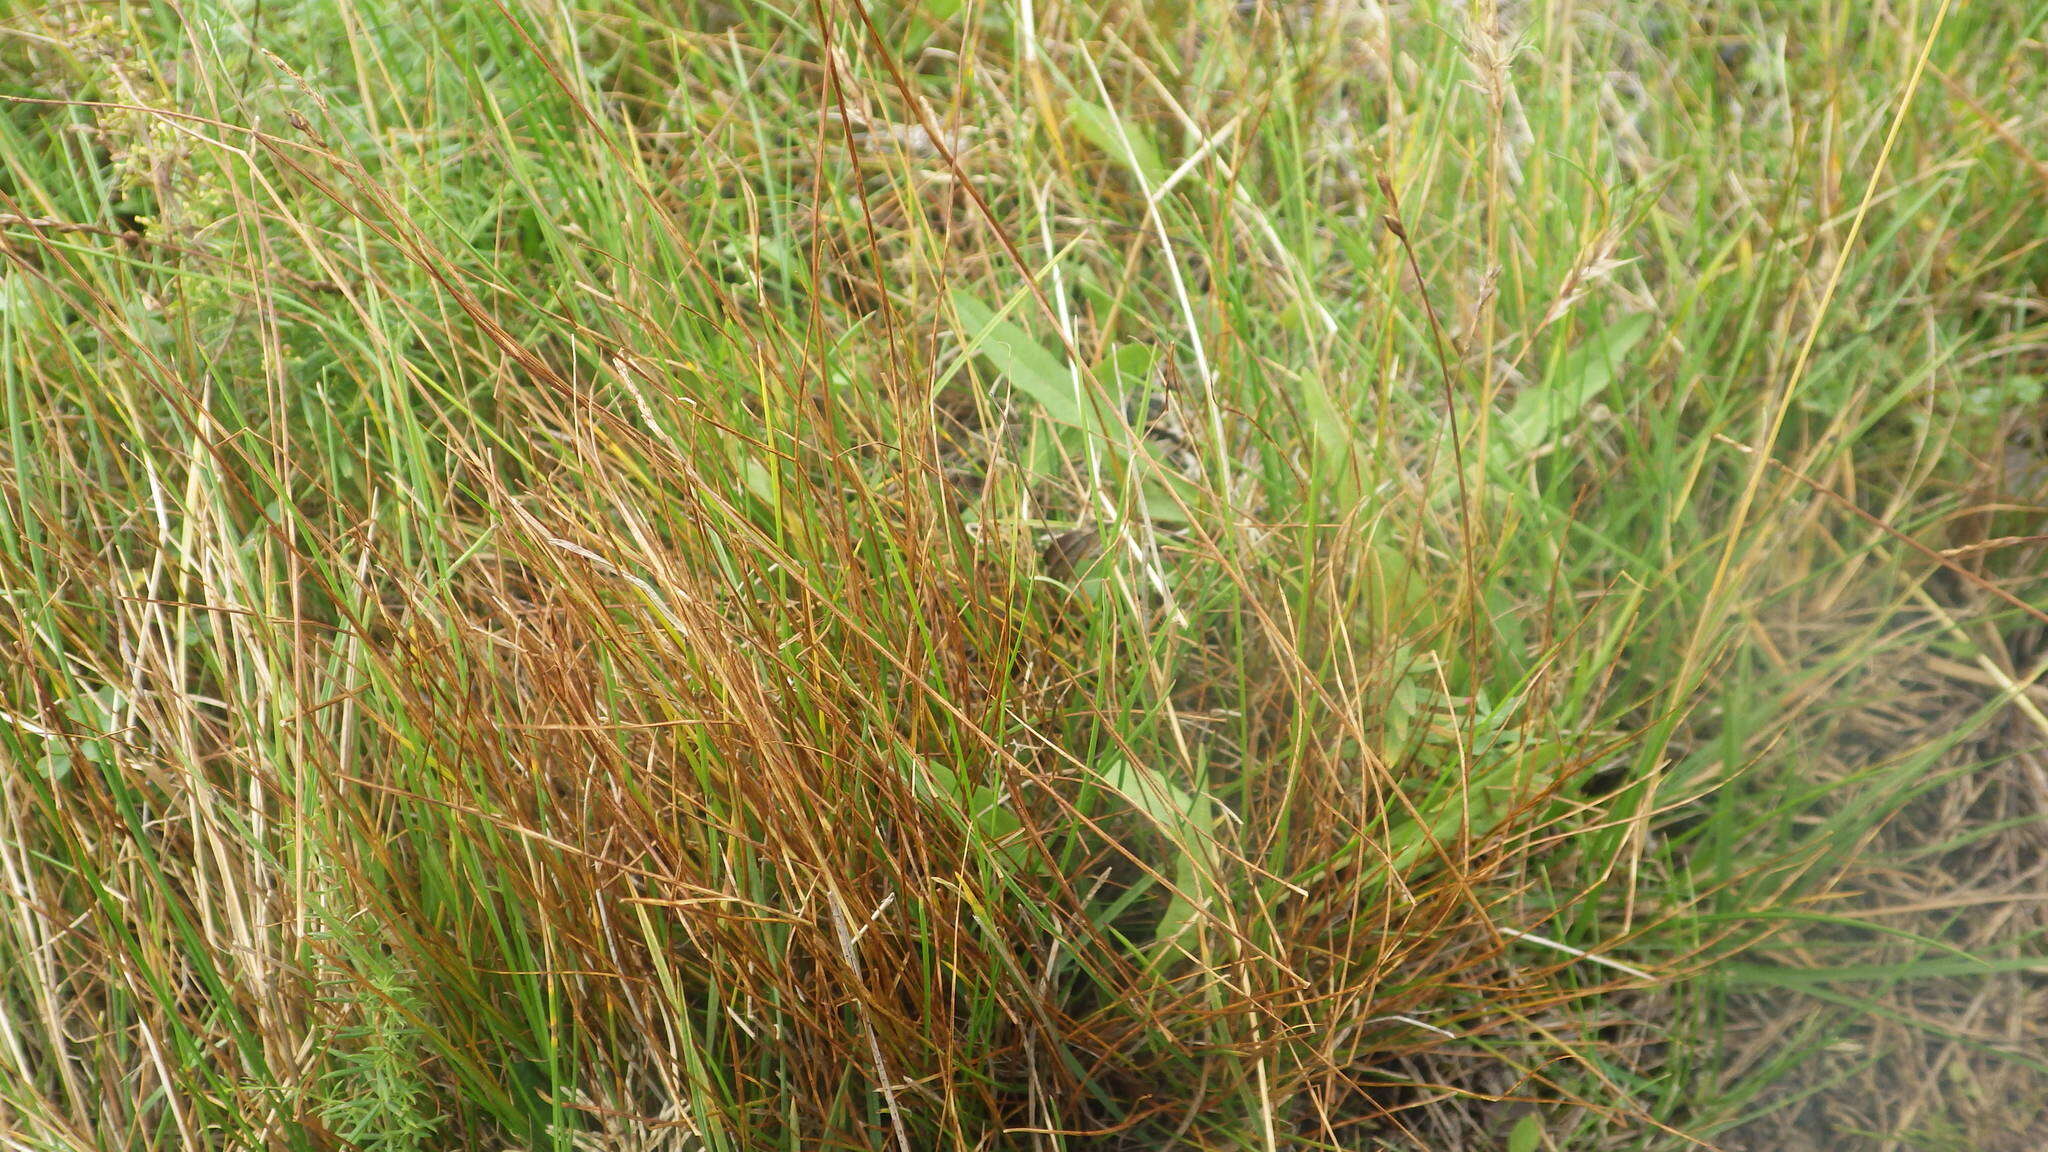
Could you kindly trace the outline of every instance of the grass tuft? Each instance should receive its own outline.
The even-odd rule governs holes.
[[[24,1148],[560,1149],[2035,1148],[2048,1124],[2037,859],[2048,777],[2043,179],[2044,19],[2023,5],[1479,3],[715,4],[194,0],[179,6],[50,2],[0,11],[0,893],[0,1142]]]

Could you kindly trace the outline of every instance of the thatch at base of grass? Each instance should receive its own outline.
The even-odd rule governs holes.
[[[0,105],[0,641],[0,1126],[27,1147],[1026,1148],[1681,1147],[1826,1122],[1835,1141],[1987,1140],[1980,1090],[2038,1093],[2042,1071],[1984,1021],[2021,1021],[2039,945],[2021,902],[1965,933],[1868,931],[1936,837],[1951,865],[2001,844],[1972,890],[1996,896],[2040,820],[2031,730],[2042,563],[2040,156],[2028,150],[2043,18],[2009,11],[1697,10],[1695,5],[1360,6],[844,7],[303,3],[130,10],[57,3],[0,24],[0,65],[37,94]],[[1865,1114],[1803,1092],[1849,1034],[1872,1069],[1927,1067],[1959,1085]],[[1756,986],[1795,986],[1785,1030],[1756,1035]],[[1891,991],[1844,997],[1826,970],[1883,962]],[[1960,987],[1978,999],[1952,1020],[1914,1005]]]

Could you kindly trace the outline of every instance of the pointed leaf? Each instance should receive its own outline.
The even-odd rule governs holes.
[[[1650,330],[1652,316],[1638,312],[1616,321],[1564,356],[1557,369],[1540,384],[1523,391],[1500,425],[1503,447],[1525,453],[1551,440],[1558,431],[1573,421],[1611,384],[1628,354]]]
[[[1159,187],[1168,174],[1157,147],[1150,134],[1138,126],[1122,119],[1113,110],[1078,98],[1068,100],[1067,110],[1076,130],[1091,144],[1128,169],[1134,170],[1148,190]]]
[[[959,332],[970,353],[984,354],[1016,389],[1040,405],[1054,420],[1076,427],[1093,428],[1099,423],[1089,417],[1090,408],[1077,388],[1077,381],[1060,356],[1054,355],[1015,324],[1002,317],[972,294],[956,290],[950,295],[959,324]]]

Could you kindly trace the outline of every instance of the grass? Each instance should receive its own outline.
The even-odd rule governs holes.
[[[0,19],[0,493],[0,1135],[11,1149],[1512,1148],[2036,1148],[2048,1128],[2039,842],[2048,789],[2043,560],[2048,17],[2025,4],[1215,3],[764,5],[347,0],[50,3]]]

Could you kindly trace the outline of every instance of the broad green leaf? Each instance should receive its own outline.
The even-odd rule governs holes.
[[[1056,480],[1062,478],[1069,462],[1082,456],[1085,451],[1084,445],[1074,442],[1081,435],[1072,428],[1059,428],[1040,423],[1030,429],[1023,456],[1024,467],[1033,477]]]
[[[1157,350],[1148,344],[1127,343],[1118,346],[1107,354],[1095,365],[1095,377],[1120,402],[1127,404],[1144,395],[1151,382],[1158,358]]]
[[[1173,835],[1188,828],[1198,805],[1205,804],[1154,769],[1119,758],[1107,763],[1101,770],[1101,777],[1109,788],[1130,802],[1161,830]]]
[[[911,774],[914,789],[928,801],[951,808],[983,839],[1009,855],[1014,864],[1022,861],[1022,847],[1011,839],[1023,826],[1020,818],[1003,804],[1001,794],[994,788],[973,783],[944,765],[924,759]]]
[[[1168,458],[1166,449],[1155,443],[1146,443],[1143,447],[1138,467],[1143,470],[1141,496],[1145,514],[1154,521],[1167,524],[1183,524],[1188,522],[1188,509],[1201,509],[1205,503],[1203,493],[1198,484],[1185,475],[1175,463]]]
[[[1543,1125],[1540,1116],[1533,1112],[1524,1115],[1513,1127],[1507,1141],[1507,1152],[1537,1152],[1542,1143],[1543,1133]]]
[[[1148,818],[1180,850],[1172,871],[1174,892],[1162,914],[1155,937],[1154,961],[1167,960],[1179,946],[1176,942],[1194,922],[1199,907],[1209,903],[1214,890],[1216,804],[1205,795],[1190,794],[1153,768],[1120,758],[1108,762],[1100,771],[1104,783]]]
[[[743,457],[738,461],[740,477],[747,491],[768,506],[773,507],[779,503],[780,486],[774,473],[758,460],[751,457]]]
[[[1322,475],[1330,478],[1339,486],[1339,498],[1347,504],[1356,497],[1357,470],[1355,463],[1355,433],[1350,416],[1341,410],[1327,383],[1318,373],[1304,373],[1300,395],[1317,451],[1317,465]]]
[[[74,764],[69,751],[58,750],[49,752],[39,759],[36,772],[53,784],[63,783],[70,775]]]
[[[1564,426],[1580,418],[1582,412],[1610,386],[1626,357],[1648,332],[1653,318],[1645,312],[1626,316],[1598,332],[1563,357],[1556,368],[1542,383],[1523,391],[1499,426],[1503,448],[1523,454],[1551,440]]]
[[[1189,520],[1185,507],[1194,506],[1189,499],[1190,483],[1178,475],[1168,473],[1147,478],[1140,491],[1143,513],[1147,519],[1161,525],[1185,525]]]
[[[1062,360],[1030,337],[1025,331],[967,292],[957,290],[950,294],[961,336],[969,352],[986,356],[1015,388],[1040,405],[1055,421],[1089,430],[1100,426],[1078,389],[1075,377]]]
[[[1149,133],[1136,124],[1123,120],[1111,109],[1077,98],[1068,100],[1067,110],[1076,130],[1091,144],[1128,169],[1134,167],[1148,190],[1161,185],[1168,174],[1157,146]]]

